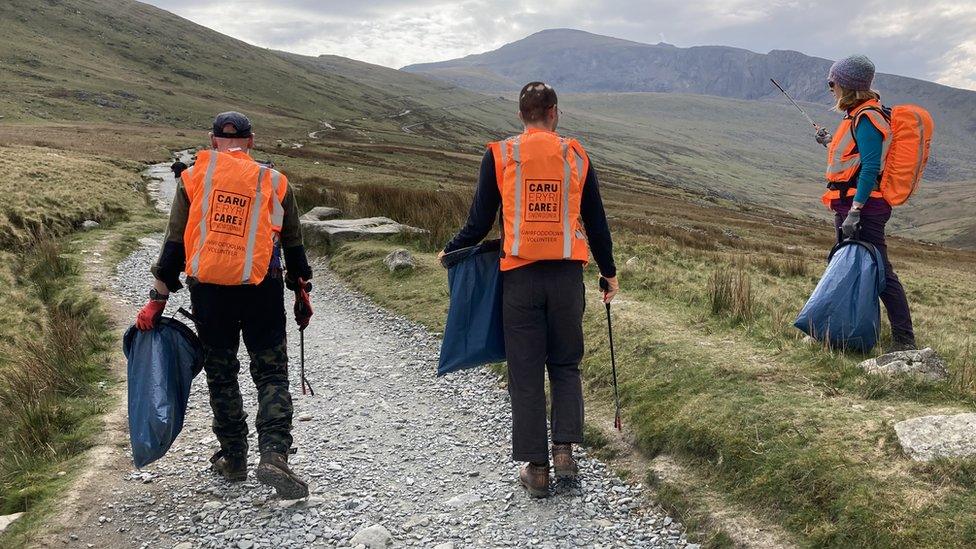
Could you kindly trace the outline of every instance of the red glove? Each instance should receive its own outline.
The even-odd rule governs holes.
[[[139,312],[136,319],[136,326],[139,330],[144,331],[150,330],[154,328],[157,321],[162,315],[166,305],[166,301],[150,300]]]
[[[308,326],[313,313],[309,293],[311,284],[303,279],[299,278],[297,288],[295,291],[295,298],[294,311],[296,323],[302,331]]]

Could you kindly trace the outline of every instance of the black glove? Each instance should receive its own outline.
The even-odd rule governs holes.
[[[183,171],[189,168],[186,164],[181,161],[176,161],[171,166],[171,170],[176,178],[180,178]]]
[[[286,271],[284,279],[286,288],[294,292],[302,288],[299,283],[299,279],[303,280],[305,284],[304,288],[305,292],[312,292],[312,283],[302,277],[300,273],[294,273],[290,271]]]
[[[825,147],[829,145],[832,139],[831,135],[824,127],[818,130],[816,137],[816,141]]]
[[[841,227],[843,235],[847,239],[855,237],[859,231],[861,226],[861,211],[858,209],[851,209],[848,215],[844,221]]]

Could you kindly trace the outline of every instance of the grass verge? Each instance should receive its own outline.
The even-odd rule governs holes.
[[[45,239],[35,242],[29,253],[24,253],[15,268],[15,285],[11,290],[25,294],[35,306],[35,311],[26,322],[30,330],[13,334],[0,349],[0,514],[27,512],[26,516],[9,528],[0,542],[16,546],[24,542],[60,492],[67,486],[80,462],[80,454],[91,446],[93,437],[100,428],[99,415],[107,409],[107,363],[108,351],[114,339],[97,298],[87,290],[75,257],[57,240]]]

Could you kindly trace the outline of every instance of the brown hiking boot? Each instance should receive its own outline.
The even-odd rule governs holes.
[[[553,444],[552,448],[553,466],[555,475],[557,479],[566,479],[573,480],[578,477],[578,465],[573,457],[572,448],[572,444],[566,443],[564,444]]]
[[[260,482],[274,488],[280,498],[290,500],[305,498],[309,495],[308,485],[288,468],[286,455],[274,452],[269,452],[261,455],[260,462],[255,475]]]
[[[245,455],[239,454],[228,453],[223,450],[219,450],[210,459],[212,471],[230,482],[239,482],[247,479],[247,463]]]
[[[540,466],[530,463],[526,463],[520,470],[519,475],[519,480],[531,497],[538,498],[544,498],[550,496],[549,487],[549,469],[548,465]]]

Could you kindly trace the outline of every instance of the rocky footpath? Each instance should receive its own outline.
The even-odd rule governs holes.
[[[320,265],[314,283],[315,316],[306,333],[306,368],[316,396],[303,396],[295,382],[295,470],[310,480],[311,496],[305,501],[281,501],[251,476],[245,483],[227,484],[208,472],[208,458],[218,445],[210,429],[210,413],[204,377],[195,379],[185,429],[167,456],[143,470],[118,471],[117,486],[106,486],[86,535],[94,528],[111,534],[112,546],[143,547],[213,548],[374,547],[695,547],[686,543],[682,527],[643,499],[641,486],[624,483],[601,462],[579,451],[583,480],[577,485],[557,485],[551,499],[531,500],[516,483],[517,464],[510,460],[510,409],[507,393],[488,370],[476,369],[442,378],[434,377],[440,340],[423,328],[383,310],[346,288]],[[114,285],[120,299],[141,305],[148,285],[148,267],[158,250],[147,242],[119,266]],[[255,393],[243,351],[241,385],[251,422],[254,416]],[[298,333],[289,325],[290,356],[298,357]],[[90,547],[91,541],[72,534],[65,541],[69,546]],[[257,463],[256,442],[251,432],[251,467]]]

